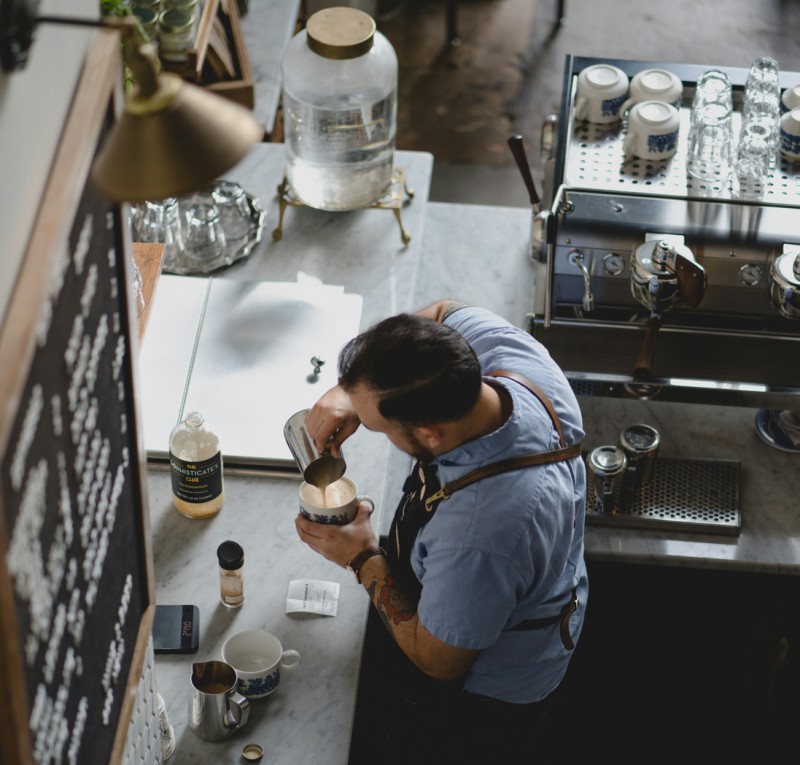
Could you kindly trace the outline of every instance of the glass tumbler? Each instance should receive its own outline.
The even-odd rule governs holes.
[[[245,237],[250,232],[250,210],[247,198],[241,185],[232,181],[219,181],[214,184],[212,192],[212,197],[217,206],[225,235],[228,241]]]
[[[755,131],[751,132],[743,131],[737,149],[734,170],[735,189],[738,195],[743,198],[760,198],[765,190],[768,176],[771,168],[771,157],[775,153],[764,136]]]
[[[696,115],[694,126],[689,138],[688,159],[688,172],[694,179],[711,182],[722,181],[728,178],[731,168],[733,143],[732,122],[732,109],[723,101],[705,103]]]
[[[184,246],[184,253],[188,261],[197,267],[212,266],[218,261],[224,261],[226,246],[226,240],[217,206],[208,202],[195,202],[186,209],[186,228]]]
[[[745,101],[759,93],[774,93],[780,96],[779,73],[778,63],[774,58],[763,56],[757,58],[752,62],[745,85]]]

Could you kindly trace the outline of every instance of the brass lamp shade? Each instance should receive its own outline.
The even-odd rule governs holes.
[[[93,165],[91,177],[99,191],[114,201],[140,202],[191,193],[232,167],[246,155],[253,145],[263,139],[263,128],[246,108],[184,81],[172,73],[162,73],[157,76],[157,91],[145,98],[129,97],[124,114],[112,129]]]

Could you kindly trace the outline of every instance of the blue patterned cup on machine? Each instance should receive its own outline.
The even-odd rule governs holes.
[[[276,691],[281,679],[281,671],[290,672],[296,668],[300,661],[300,655],[296,650],[283,648],[278,638],[270,633],[259,629],[252,629],[234,634],[224,642],[222,649],[223,660],[235,669],[237,677],[237,689],[240,694],[249,699],[266,697]]]
[[[616,122],[620,119],[620,108],[627,98],[629,90],[629,82],[627,76],[620,68],[607,64],[598,64],[586,68],[579,73],[577,83],[577,96],[575,104],[575,116],[579,120],[600,124],[608,124]]]
[[[800,161],[800,106],[785,113],[780,120],[780,153],[786,158],[793,162]]]
[[[627,116],[627,131],[623,144],[623,150],[626,155],[652,160],[663,160],[671,157],[677,152],[680,119],[678,110],[673,105],[657,101],[644,101],[634,105]]]

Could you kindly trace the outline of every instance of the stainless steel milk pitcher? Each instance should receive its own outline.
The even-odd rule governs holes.
[[[237,677],[235,669],[230,665],[221,661],[193,663],[190,681],[191,685],[188,720],[189,726],[200,738],[209,741],[221,741],[227,739],[237,730],[243,727],[249,719],[250,705],[249,701],[237,691]]]
[[[295,460],[303,475],[305,481],[315,486],[323,487],[329,485],[343,476],[346,469],[346,464],[343,456],[337,457],[332,456],[328,448],[320,452],[305,427],[305,419],[310,409],[304,409],[291,416],[284,426],[284,435],[288,446]]]

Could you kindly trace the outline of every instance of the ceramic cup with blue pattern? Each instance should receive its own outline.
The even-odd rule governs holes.
[[[677,152],[680,119],[678,110],[673,105],[657,101],[644,101],[634,105],[627,116],[627,130],[623,143],[623,150],[626,156],[633,156],[648,160],[663,160],[671,157]]]
[[[577,97],[575,103],[575,115],[578,120],[601,124],[608,124],[616,122],[620,119],[620,109],[629,92],[629,83],[627,75],[620,69],[609,64],[597,64],[584,69],[578,74],[577,85]]]
[[[620,114],[623,118],[636,103],[646,101],[659,101],[671,104],[677,108],[680,108],[683,96],[683,84],[679,77],[666,69],[650,68],[636,73],[630,81],[629,98],[621,105]]]
[[[296,650],[283,648],[278,638],[262,629],[251,629],[234,634],[224,642],[222,649],[223,660],[235,669],[237,677],[237,690],[244,697],[250,699],[266,697],[276,690],[281,680],[281,672],[290,672],[296,668],[300,661],[300,655]]]
[[[786,158],[793,162],[800,162],[800,106],[785,113],[780,120],[780,153]]]
[[[347,477],[343,477],[326,486],[318,486],[305,482],[301,484],[299,491],[299,509],[302,516],[308,520],[319,523],[341,525],[349,523],[355,518],[360,502],[366,502],[374,510],[374,501],[366,495],[359,495],[356,484]]]

